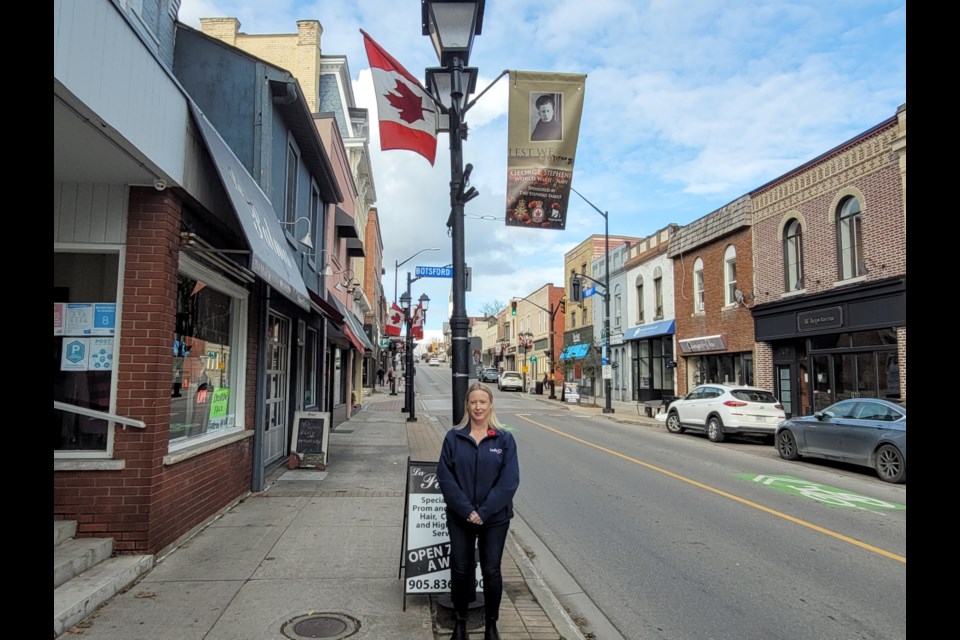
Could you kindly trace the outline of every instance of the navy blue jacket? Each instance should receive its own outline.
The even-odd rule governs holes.
[[[485,526],[499,524],[513,517],[512,499],[519,485],[519,468],[516,444],[512,434],[501,429],[492,429],[496,435],[485,435],[478,445],[470,435],[470,425],[448,431],[443,442],[437,473],[440,488],[445,500],[448,514],[453,514],[465,521],[475,510]]]

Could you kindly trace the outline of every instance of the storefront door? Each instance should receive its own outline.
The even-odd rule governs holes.
[[[263,454],[264,464],[269,464],[285,455],[289,421],[290,329],[291,324],[289,319],[270,311],[268,315],[266,350],[265,420],[264,450]]]

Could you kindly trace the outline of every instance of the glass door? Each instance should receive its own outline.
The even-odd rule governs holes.
[[[286,453],[287,433],[289,421],[290,320],[270,311],[267,322],[265,411],[264,464],[269,464]]]
[[[777,365],[776,372],[777,385],[776,394],[781,403],[788,418],[792,416],[793,408],[793,393],[791,369],[791,365]]]

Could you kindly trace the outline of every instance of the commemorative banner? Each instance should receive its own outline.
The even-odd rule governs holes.
[[[510,71],[506,216],[506,226],[564,230],[584,99],[586,74]]]
[[[405,543],[403,551],[404,587],[404,611],[407,594],[429,594],[450,592],[450,540],[446,525],[445,502],[436,477],[437,461],[407,461],[407,489],[405,523]],[[476,590],[482,592],[482,574],[478,563],[476,569]]]

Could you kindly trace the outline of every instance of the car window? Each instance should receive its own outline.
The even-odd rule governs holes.
[[[857,403],[850,401],[846,401],[835,404],[827,409],[830,413],[831,417],[845,419],[854,419],[856,415],[855,411]]]
[[[747,389],[737,389],[731,391],[731,395],[737,399],[745,402],[766,403],[777,403],[776,397],[770,392],[761,390]]]
[[[683,399],[686,400],[693,400],[702,397],[703,388],[695,388],[686,395]]]
[[[859,402],[855,413],[857,418],[861,420],[884,421],[894,421],[899,419],[900,415],[897,411],[880,403],[874,402]]]
[[[715,398],[721,396],[723,392],[720,388],[706,388],[705,391],[704,398]]]

